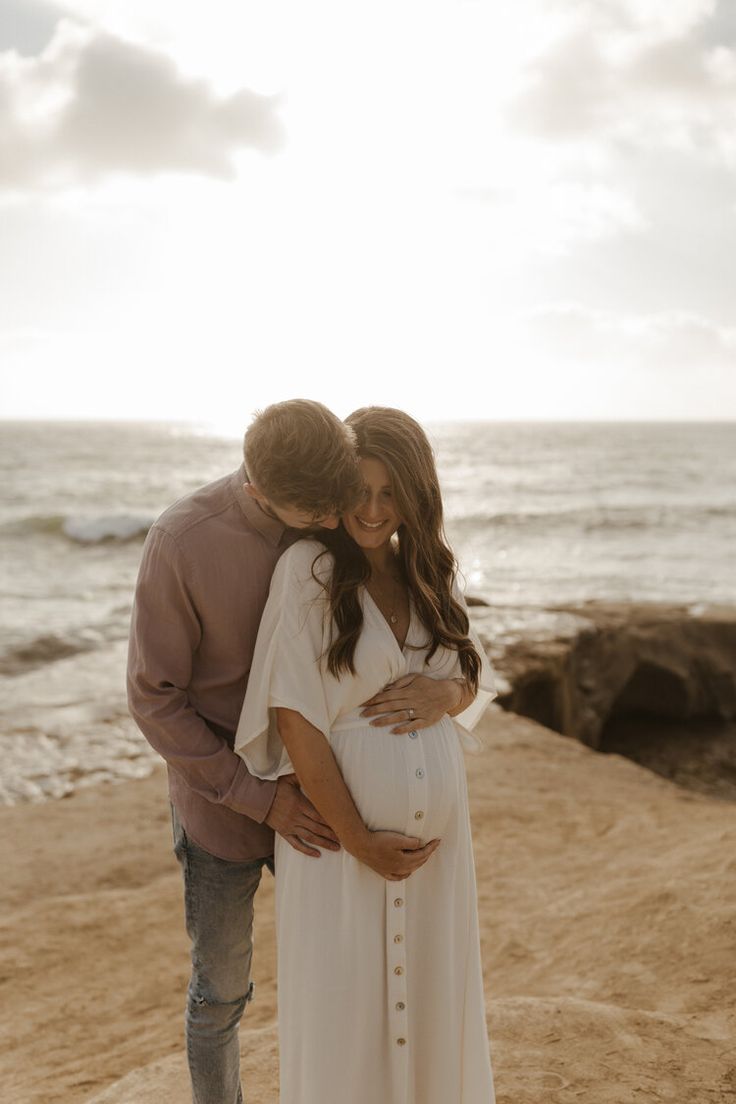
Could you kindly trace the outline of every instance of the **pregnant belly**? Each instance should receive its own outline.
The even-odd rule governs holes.
[[[362,818],[369,828],[399,831],[426,840],[440,836],[464,799],[465,778],[463,758],[457,734],[450,718],[445,718],[437,724],[417,732],[416,736],[396,735],[387,730],[364,726],[332,731],[330,743],[344,778]]]

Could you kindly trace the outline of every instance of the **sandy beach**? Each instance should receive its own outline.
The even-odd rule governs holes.
[[[489,1029],[499,1104],[644,1104],[663,1101],[692,1104],[736,1101],[736,805],[687,791],[618,755],[602,755],[495,705],[484,720],[485,752],[467,759],[477,867]],[[0,809],[4,835],[8,838],[2,894],[2,1046],[6,1097],[24,1104],[179,1104],[189,1098],[183,1046],[182,1008],[188,972],[179,871],[172,855],[164,770],[159,768],[147,779],[85,789],[64,800]],[[258,991],[240,1031],[247,1098],[259,1104],[278,1101],[272,878],[266,875],[258,896],[254,977]]]

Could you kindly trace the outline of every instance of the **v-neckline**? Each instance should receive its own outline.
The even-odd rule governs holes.
[[[412,628],[414,616],[413,604],[410,593],[408,596],[409,610],[409,620],[406,633],[402,644],[401,645],[389,622],[380,609],[368,590],[364,585],[362,588],[364,594],[369,600],[377,616],[388,632],[402,658],[405,658],[404,653]]]

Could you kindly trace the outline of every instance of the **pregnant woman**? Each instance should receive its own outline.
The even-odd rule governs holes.
[[[275,854],[281,1104],[492,1104],[494,1097],[484,1006],[475,881],[462,746],[478,746],[470,731],[494,693],[489,664],[472,630],[457,582],[455,562],[443,535],[442,504],[432,450],[421,426],[401,411],[375,407],[357,411],[346,420],[355,432],[365,487],[363,500],[337,530],[294,544],[278,561],[261,625],[235,746],[253,774],[267,779],[294,772],[302,788],[341,840],[342,850],[310,859],[277,836]],[[457,706],[437,723],[426,725],[391,694],[391,727],[372,725],[363,706],[387,686],[412,675],[457,680]],[[404,881],[392,869],[392,847],[404,847],[413,836],[418,866]]]

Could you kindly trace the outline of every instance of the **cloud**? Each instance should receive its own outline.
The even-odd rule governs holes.
[[[736,7],[731,0],[719,0],[714,6],[714,12],[712,17],[699,27],[699,35],[702,42],[709,45],[718,45],[726,43],[736,43]]]
[[[634,32],[643,39],[653,36],[658,39],[662,37],[678,37],[688,34],[714,15],[717,7],[717,0],[600,0],[595,6],[596,12],[614,28],[619,27],[628,32]],[[591,12],[590,4],[583,2],[577,8]]]
[[[520,242],[528,256],[553,258],[557,259],[570,254],[582,243],[593,245],[611,238],[618,240],[641,235],[647,228],[646,222],[637,206],[627,195],[588,173],[560,173],[556,176],[529,173],[524,177],[521,173],[516,187],[502,188],[495,186],[458,189],[457,194],[462,200],[485,207],[485,216],[492,228],[490,234],[491,246],[497,249],[503,244],[508,251],[518,250]]]
[[[14,49],[23,54],[36,54],[41,52],[52,38],[57,25],[63,14],[61,10],[44,0],[0,0],[0,51]]]
[[[277,151],[284,137],[275,99],[243,89],[227,97],[217,97],[206,82],[184,76],[164,53],[63,20],[49,45],[37,57],[25,58],[12,51],[0,54],[0,188],[12,190],[57,187],[88,183],[114,173],[151,174],[166,172],[194,173],[227,179],[235,175],[234,155],[246,146],[264,153]]]
[[[721,310],[723,270],[736,232],[733,180],[736,160],[736,24],[714,0],[545,0],[546,10],[558,14],[554,34],[523,67],[521,79],[507,103],[505,118],[512,141],[509,160],[528,166],[525,176],[540,196],[527,221],[549,224],[535,239],[561,241],[560,253],[575,254],[577,270],[555,271],[557,297],[586,298],[585,279],[614,290],[619,305],[628,300],[630,310],[648,310],[667,303],[665,288],[672,290],[671,304],[700,311]],[[632,273],[625,288],[620,275],[626,268]]]
[[[622,315],[609,311],[593,309],[576,302],[546,304],[524,314],[518,321],[530,348],[554,363],[586,363],[592,366],[604,364],[622,368],[633,367],[645,370],[684,373],[713,371],[724,374],[736,384],[736,327],[720,325],[710,318],[690,312],[672,311],[635,315]]]
[[[585,142],[587,146],[623,150],[670,147],[712,156],[736,166],[736,48],[703,34],[703,27],[718,26],[716,5],[710,0],[691,0],[677,4],[643,3],[639,0],[612,0],[604,5],[577,4],[564,33],[531,62],[526,72],[527,82],[510,106],[510,119],[521,130],[554,142]]]

